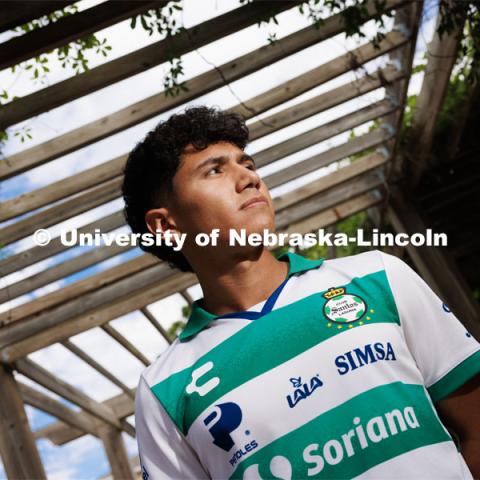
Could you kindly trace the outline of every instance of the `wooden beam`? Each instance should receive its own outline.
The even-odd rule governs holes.
[[[132,343],[121,334],[112,326],[107,323],[107,324],[101,326],[102,329],[117,342],[121,345],[130,353],[146,366],[149,366],[151,363]]]
[[[134,290],[140,290],[153,282],[158,282],[167,277],[171,270],[167,264],[159,261],[152,256],[153,261],[156,261],[154,265],[110,283],[99,289],[92,289],[80,296],[54,306],[53,308],[42,310],[27,322],[16,322],[8,327],[3,327],[0,332],[0,345],[4,346],[21,338],[32,335],[40,331],[61,323],[66,319],[74,316],[77,312],[86,311],[93,309],[114,299],[127,294]],[[147,255],[147,259],[140,258],[139,262],[144,262],[150,260]],[[135,268],[136,264],[133,261],[130,265]]]
[[[70,248],[65,246],[60,241],[60,237],[54,237],[48,245],[44,246],[37,246],[10,256],[4,259],[0,260],[0,270],[4,276],[14,272],[18,271],[31,265]],[[103,232],[108,232],[117,228],[125,224],[125,218],[121,210],[95,221],[77,228],[78,233],[92,233],[97,229]]]
[[[291,224],[286,231],[290,234],[298,232],[303,233],[311,232],[317,229],[331,226],[357,213],[365,210],[379,204],[383,199],[381,192],[369,192],[356,196],[351,199],[341,203],[333,208],[313,215],[301,221]]]
[[[254,154],[255,161],[257,168],[264,166],[333,137],[341,133],[343,133],[370,121],[374,120],[381,116],[396,110],[397,106],[386,100],[382,100],[342,116],[325,124],[316,127],[294,137],[278,143],[272,146]]]
[[[112,410],[105,405],[92,399],[76,388],[52,374],[42,367],[29,359],[24,358],[22,359],[17,359],[16,366],[18,371],[32,380],[73,403],[98,418],[117,428],[124,428],[124,422],[120,421],[115,415]]]
[[[295,44],[291,39],[305,39],[311,43],[311,30],[302,30],[283,39],[278,40],[276,44],[278,48],[265,47],[237,58],[219,67],[186,81],[189,91],[174,97],[165,97],[164,91],[152,96],[62,135],[49,141],[22,151],[9,157],[8,162],[0,162],[0,178],[7,178],[66,154],[153,117],[223,86],[226,81],[233,81],[283,58]],[[244,115],[248,119],[303,93],[350,70],[355,66],[359,66],[404,44],[406,39],[400,32],[388,33],[377,49],[369,43],[289,80],[288,85],[283,84],[248,100],[242,105],[238,105],[230,110]],[[315,40],[319,42],[343,30],[343,24],[337,16],[328,18],[320,31],[315,31]]]
[[[264,180],[268,187],[272,188],[276,187],[338,161],[379,145],[391,138],[391,133],[385,129],[379,128],[342,144],[319,154],[285,168],[268,176]]]
[[[377,152],[358,159],[349,165],[341,168],[327,175],[295,189],[295,198],[297,203],[341,185],[346,182],[358,178],[362,175],[385,165],[389,161],[383,154]],[[279,213],[292,205],[292,197],[290,193],[278,196],[274,200],[276,209]]]
[[[187,288],[193,285],[198,281],[193,274],[172,274],[161,282],[156,281],[150,286],[128,295],[121,296],[115,301],[101,307],[90,313],[81,314],[52,327],[42,330],[37,334],[4,348],[1,353],[4,359],[11,360],[20,358],[47,345],[55,343],[94,327],[102,325],[111,320],[150,304],[174,293],[181,289]]]
[[[37,0],[23,0],[20,2],[17,0],[2,0],[1,5],[2,11],[2,15],[0,18],[0,32],[10,30],[55,11],[60,10],[75,2],[74,0],[67,1],[61,0],[43,0],[40,2]]]
[[[249,124],[250,138],[253,140],[303,119],[309,117],[334,106],[400,79],[401,72],[392,66],[388,68],[365,76],[361,79],[315,97],[263,120]],[[125,154],[67,178],[0,203],[0,222],[26,213],[80,192],[85,189],[96,186],[121,174],[127,158]],[[365,52],[367,46],[373,52],[384,54],[386,50],[382,43],[379,51],[369,44],[331,61],[332,66],[325,64],[291,80],[283,88],[285,92],[282,98],[287,101],[293,94],[299,94],[346,71],[345,65],[354,58],[356,63],[360,64],[371,59],[369,52]],[[252,116],[252,111],[259,112],[274,106],[280,101],[278,87],[245,102],[251,110],[246,110],[241,104],[229,110],[242,114],[248,119]],[[396,35],[388,34],[384,41],[385,45],[398,45],[403,36],[395,32]],[[51,146],[55,141],[47,143]]]
[[[141,313],[145,316],[148,320],[157,330],[162,336],[169,344],[173,342],[172,341],[168,333],[162,326],[160,323],[145,305],[144,307],[140,308]]]
[[[133,399],[134,397],[132,390],[129,388],[108,370],[100,364],[83,350],[71,341],[67,339],[62,342],[61,341],[62,345],[87,364],[110,381],[117,386]]]
[[[437,32],[441,20],[439,12],[437,19],[434,37],[427,49],[427,63],[421,88],[412,120],[412,131],[411,144],[409,148],[409,162],[408,166],[409,184],[413,187],[417,185],[423,173],[431,163],[431,155],[435,126],[444,101],[453,67],[457,58],[457,54],[463,29],[463,22],[455,28],[448,36],[445,32],[441,39]]]
[[[25,478],[46,479],[45,472],[29,424],[20,392],[12,373],[7,366],[0,364],[0,450],[6,475],[11,479],[21,479]]]
[[[66,424],[74,428],[79,429],[84,433],[97,436],[97,432],[95,424],[91,417],[85,414],[81,415],[77,412],[69,408],[57,400],[25,384],[18,382],[18,385],[22,396],[25,403],[53,416],[62,421]]]
[[[359,178],[354,179],[343,183],[337,187],[310,197],[305,200],[282,211],[276,217],[277,223],[282,226],[286,226],[304,219],[318,212],[321,204],[321,210],[332,208],[336,205],[357,196],[378,188],[384,184],[384,177],[379,169],[368,173]]]
[[[0,129],[5,128],[74,100],[154,67],[169,60],[173,52],[179,56],[236,32],[257,22],[267,15],[279,13],[301,3],[301,0],[288,0],[280,2],[268,0],[245,5],[195,26],[172,37],[159,41],[116,59],[45,88],[39,91],[20,98],[5,105],[0,108]]]
[[[100,185],[93,187],[86,192],[66,201],[0,230],[5,246],[33,232],[38,228],[46,228],[70,217],[72,212],[76,214],[86,210],[86,204],[90,209],[112,199],[119,195],[123,177],[116,177]],[[293,141],[293,146],[300,145],[300,141],[306,146],[313,144],[311,139],[325,139],[342,131],[374,118],[383,112],[395,110],[394,107],[385,102],[361,109],[358,113],[354,113],[330,123],[323,127],[323,131],[320,136],[318,129],[307,133]],[[271,155],[271,148],[266,156],[261,152],[257,155],[261,159],[256,163],[262,167],[286,154],[293,152],[293,148],[286,147],[286,143],[282,143],[277,149],[280,156],[275,157]],[[352,146],[358,141],[354,138]]]
[[[406,249],[419,272],[431,287],[449,306],[459,319],[476,338],[480,340],[480,308],[470,288],[446,248],[438,247],[415,247],[409,244]],[[410,235],[417,232],[425,232],[428,226],[417,210],[397,187],[392,187],[390,205],[388,213],[392,225],[396,232],[406,233]]]
[[[394,23],[394,29],[405,31],[410,40],[404,47],[392,52],[390,55],[391,62],[397,65],[399,69],[403,70],[405,75],[400,81],[395,84],[388,86],[385,94],[399,105],[399,110],[386,116],[382,121],[395,132],[395,136],[391,141],[387,143],[386,147],[391,153],[392,161],[387,172],[387,178],[389,182],[393,182],[395,178],[402,174],[402,168],[401,160],[397,153],[399,145],[400,135],[407,98],[408,88],[412,71],[412,67],[423,9],[423,0],[419,0],[410,4],[403,8],[397,10]],[[380,216],[382,218],[385,214],[382,212]]]
[[[59,223],[64,220],[85,212],[97,206],[114,199],[117,195],[122,183],[122,177],[116,177],[98,186],[90,188],[78,195],[70,198],[66,201],[32,215],[13,224],[7,226],[0,230],[3,245],[5,246],[29,235],[39,228],[46,228]]]
[[[6,69],[23,61],[53,50],[80,38],[85,37],[95,32],[143,12],[151,8],[158,8],[167,3],[166,1],[140,0],[116,0],[115,3],[102,3],[88,9],[63,18],[42,28],[37,29],[3,43],[0,52],[0,70]]]
[[[32,211],[81,192],[86,189],[93,187],[119,176],[125,166],[127,155],[125,154],[96,166],[61,180],[23,194],[1,203],[0,204],[0,220],[1,222]],[[13,159],[10,157],[9,162]]]
[[[120,430],[114,428],[109,425],[104,425],[99,427],[99,435],[102,441],[111,469],[111,473],[114,480],[125,480],[127,479],[134,480],[135,478],[125,447]]]
[[[67,261],[54,265],[26,278],[0,289],[0,303],[5,302],[60,279],[63,279],[92,265],[97,264],[107,259],[129,250],[130,246],[127,247],[114,244],[113,245],[94,248],[82,255],[77,256]]]
[[[8,331],[8,327],[14,323],[29,316],[33,316],[50,309],[55,305],[59,305],[85,294],[108,286],[121,279],[130,277],[136,273],[144,270],[158,264],[159,260],[150,255],[141,255],[141,256],[79,281],[66,286],[61,289],[42,296],[5,312],[0,312],[0,339],[4,331]]]
[[[359,79],[328,91],[314,98],[306,100],[300,103],[287,108],[276,114],[271,115],[249,124],[250,136],[250,142],[288,126],[334,107],[382,87],[385,87],[404,77],[405,73],[395,67],[394,65],[365,76]]]
[[[82,436],[84,435],[83,431],[69,426],[61,421],[59,421],[35,431],[36,438],[47,438],[56,445],[62,445]],[[111,398],[103,402],[108,408],[112,409],[117,417],[121,419],[124,419],[130,416],[134,413],[134,403],[132,399],[129,395],[122,393]],[[85,412],[81,411],[77,413],[80,416],[90,416]],[[131,389],[134,394],[136,389]]]

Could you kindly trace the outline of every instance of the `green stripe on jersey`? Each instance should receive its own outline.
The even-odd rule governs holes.
[[[461,363],[434,384],[428,388],[428,390],[433,401],[436,402],[446,397],[457,389],[477,374],[480,373],[480,350],[471,355]]]
[[[240,463],[231,478],[242,478],[248,468],[245,478],[320,478],[341,479],[352,478],[381,463],[420,447],[452,440],[440,423],[422,385],[414,385],[395,382],[390,384],[373,388],[330,410],[304,425],[265,446]]]
[[[372,323],[399,323],[398,313],[384,270],[382,270],[353,280],[348,284],[342,286],[349,297],[354,296],[365,303],[364,314],[360,317],[346,323],[341,316],[336,318],[336,322],[329,319],[324,309],[328,301],[322,294],[327,291],[316,293],[277,309],[255,321],[239,331],[201,357],[190,367],[172,375],[163,381],[152,387],[152,391],[181,431],[186,434],[194,421],[203,411],[222,396],[252,379],[286,362],[323,341],[348,330]],[[210,389],[207,393],[195,391],[186,392],[187,385],[203,385],[210,381],[215,383],[215,388]],[[194,382],[198,372],[202,372],[201,378]],[[214,331],[208,334],[215,335]]]

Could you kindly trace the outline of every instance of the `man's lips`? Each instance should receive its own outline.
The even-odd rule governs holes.
[[[244,209],[252,206],[258,204],[268,204],[267,199],[263,196],[257,196],[248,200],[241,205],[240,209]]]

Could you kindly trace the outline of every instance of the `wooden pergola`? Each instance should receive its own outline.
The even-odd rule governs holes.
[[[135,437],[135,429],[126,419],[134,413],[134,392],[70,338],[98,326],[147,367],[151,363],[141,350],[111,325],[112,320],[138,310],[168,342],[168,335],[147,306],[178,292],[191,304],[187,289],[197,283],[195,275],[175,271],[151,256],[145,254],[0,313],[0,451],[8,478],[47,478],[34,440],[45,437],[59,446],[90,433],[102,440],[114,478],[135,478],[120,433]],[[274,199],[278,231],[306,233],[333,224],[363,210],[378,222],[386,214],[397,232],[425,231],[426,225],[400,187],[406,160],[399,150],[399,135],[423,5],[422,1],[387,0],[387,8],[395,11],[394,27],[375,49],[369,42],[324,64],[320,60],[309,71],[229,109],[247,118],[252,141],[376,90],[384,91],[384,98],[254,154],[257,166],[262,167],[376,119],[380,127],[321,153],[263,177],[269,188],[274,188],[346,158],[369,151],[351,163]],[[340,14],[329,17],[319,29],[312,25],[188,80],[188,91],[172,97],[160,92],[41,144],[26,149],[0,161],[0,179],[11,178],[182,105],[344,31],[344,24]],[[267,15],[297,7],[301,0],[281,1],[254,1],[175,35],[173,40],[161,40],[71,78],[59,82],[0,107],[0,128],[4,129],[168,61],[172,45],[179,56],[255,24]],[[100,165],[0,203],[0,222],[19,218],[0,229],[0,243],[5,246],[32,235],[37,229],[47,228],[119,198],[126,153]],[[3,69],[167,2],[141,0],[106,2],[4,43],[0,55],[0,65]],[[425,166],[434,127],[459,43],[452,36],[434,40],[416,115],[418,175]],[[474,334],[480,334],[479,308],[451,258],[441,248],[406,248],[418,271],[452,308]],[[28,358],[30,354],[58,342],[123,391],[105,402],[98,402]],[[0,290],[0,304],[126,252],[131,247],[103,246],[52,266]],[[1,32],[74,2],[2,2]],[[46,247],[37,246],[0,260],[0,272],[3,277],[67,250],[56,237]],[[387,66],[296,104],[282,108],[285,103],[372,60],[389,55]],[[112,231],[126,224],[121,210],[78,228],[78,232]],[[25,411],[24,403],[55,416],[59,421],[32,433]],[[15,378],[16,371],[80,408],[79,412]],[[373,1],[368,4],[370,19],[376,14]],[[268,115],[269,110],[278,107],[278,112]]]

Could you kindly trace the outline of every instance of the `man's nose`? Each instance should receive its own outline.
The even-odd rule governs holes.
[[[247,188],[252,188],[260,189],[261,179],[259,175],[256,170],[252,170],[239,165],[239,170],[237,178],[237,191],[240,192]]]

